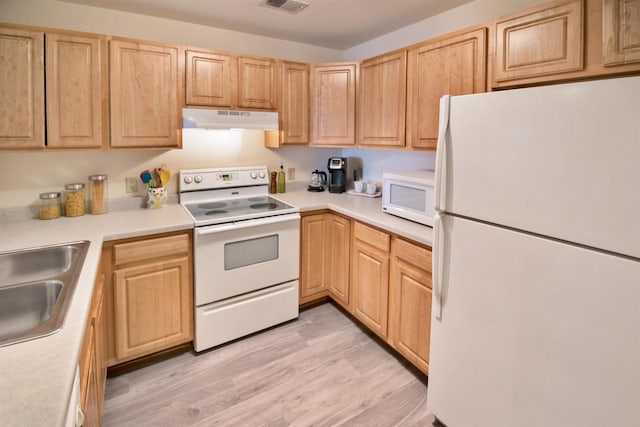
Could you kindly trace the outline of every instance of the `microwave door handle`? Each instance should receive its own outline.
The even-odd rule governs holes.
[[[438,134],[435,167],[435,195],[434,208],[438,211],[444,211],[446,199],[446,150],[447,146],[446,141],[446,133],[449,124],[450,102],[450,95],[445,95],[440,99],[439,122],[439,130]]]

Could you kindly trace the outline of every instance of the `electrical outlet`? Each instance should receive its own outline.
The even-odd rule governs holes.
[[[138,178],[128,177],[126,179],[125,177],[126,189],[126,193],[129,194],[137,194],[138,192]]]
[[[293,167],[289,167],[287,170],[288,180],[292,181],[295,180],[295,168]]]

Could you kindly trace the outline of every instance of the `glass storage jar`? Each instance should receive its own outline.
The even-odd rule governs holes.
[[[60,217],[61,213],[61,207],[60,203],[61,199],[61,194],[58,192],[49,192],[45,193],[41,193],[39,197],[40,201],[39,217],[43,220],[55,219]]]
[[[85,186],[83,183],[65,184],[65,216],[72,217],[81,216],[85,214]]]
[[[107,175],[91,175],[88,177],[89,183],[89,212],[94,215],[99,214],[103,214],[107,212],[108,189],[107,186]]]

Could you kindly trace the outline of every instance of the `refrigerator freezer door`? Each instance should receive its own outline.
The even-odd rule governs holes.
[[[429,386],[427,402],[429,411],[449,427],[521,427],[560,426],[565,427],[640,426],[640,262],[459,218],[444,215],[442,225],[444,265],[441,272],[442,288],[442,319],[432,318]]]
[[[437,174],[445,174],[435,179],[442,184],[437,202],[439,210],[631,256],[640,259],[640,77],[623,78],[451,97],[447,129],[440,129],[441,139],[438,144]]]

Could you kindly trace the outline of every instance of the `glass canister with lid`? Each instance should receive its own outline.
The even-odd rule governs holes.
[[[40,201],[39,218],[42,220],[47,220],[59,218],[61,214],[61,207],[60,203],[61,199],[61,194],[58,192],[49,192],[45,193],[41,193],[39,197]]]
[[[103,214],[107,212],[107,202],[108,196],[107,179],[107,175],[97,174],[99,175],[91,175],[88,177],[89,183],[89,211],[92,215]]]
[[[72,217],[81,216],[85,214],[85,187],[84,183],[74,183],[65,185],[65,216]]]

